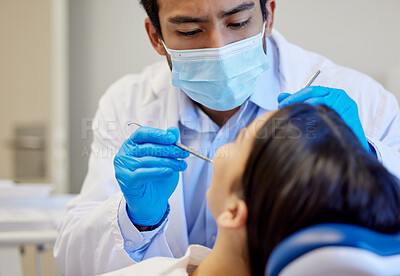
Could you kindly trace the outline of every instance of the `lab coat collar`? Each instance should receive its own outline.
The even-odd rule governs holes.
[[[311,53],[295,45],[290,43],[277,31],[273,29],[272,34],[272,41],[275,43],[278,55],[277,65],[278,69],[279,80],[282,92],[290,93],[294,93],[300,90],[315,72],[320,68],[323,74],[323,63],[327,60],[314,53]],[[314,84],[323,78],[322,74],[320,75]]]
[[[160,61],[160,69],[161,67],[159,74],[157,74],[153,76],[153,80],[151,83],[152,90],[156,96],[161,96],[162,93],[165,93],[174,88],[172,85],[172,75],[171,70],[168,65],[166,58],[164,61]]]
[[[179,118],[179,122],[186,127],[196,131],[200,133],[217,133],[221,128],[202,110],[181,90],[178,96]],[[228,120],[231,124],[233,119],[234,122],[240,122],[245,113],[249,110],[254,103],[250,100],[246,100],[241,106],[239,110]],[[257,107],[259,105],[255,104]]]
[[[213,121],[209,118],[207,114],[205,114],[203,110],[198,106],[181,90],[178,93],[179,122],[186,127],[194,130],[198,132],[207,133],[207,132],[214,133],[218,132],[219,126]]]

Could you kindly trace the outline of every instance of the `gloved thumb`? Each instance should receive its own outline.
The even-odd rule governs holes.
[[[278,95],[278,103],[282,102],[283,101],[292,94],[289,93],[282,93]]]
[[[167,129],[167,133],[168,132],[172,134],[176,137],[176,140],[172,143],[178,142],[179,140],[179,132],[178,128],[174,127],[171,127]]]

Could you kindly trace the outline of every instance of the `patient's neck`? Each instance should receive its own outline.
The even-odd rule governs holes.
[[[243,237],[238,237],[235,233],[231,233],[227,233],[223,232],[219,232],[219,235],[213,248],[209,255],[204,259],[192,275],[193,276],[216,275],[231,275],[233,276],[238,275],[242,276],[251,275],[246,241],[246,237],[240,234]]]

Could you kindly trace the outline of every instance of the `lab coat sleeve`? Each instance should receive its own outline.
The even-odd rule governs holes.
[[[125,242],[124,244],[124,248],[132,260],[138,262],[152,257],[163,256],[173,257],[173,256],[165,239],[165,231],[169,222],[168,218],[169,212],[169,207],[164,217],[160,226],[154,230],[141,232],[134,226],[127,215],[125,198],[122,196],[119,206],[119,211],[118,220],[122,235]]]
[[[129,234],[129,240],[124,240],[121,234],[120,221],[121,211],[120,206],[125,204],[122,193],[118,193],[109,199],[99,204],[93,203],[86,203],[87,208],[91,209],[95,204],[95,208],[87,214],[74,214],[74,212],[70,212],[66,215],[70,220],[79,222],[79,227],[80,231],[70,231],[68,240],[62,240],[58,243],[67,243],[68,250],[64,259],[66,262],[59,262],[64,268],[65,275],[94,275],[119,269],[137,263],[129,256],[138,256],[138,258],[156,256],[151,252],[156,252],[160,248],[160,244],[165,244],[165,240],[162,231],[157,230],[149,231],[143,235],[132,226],[130,226],[136,230]],[[166,219],[160,229],[165,229],[164,225],[168,225],[168,219]],[[127,254],[126,249],[129,249],[131,254]]]
[[[158,256],[173,257],[169,249],[165,236],[165,230],[168,224],[168,218],[155,230],[147,232],[139,232],[130,221],[126,213],[126,204],[115,177],[113,162],[114,157],[125,139],[129,137],[122,129],[126,118],[120,117],[123,112],[123,96],[119,94],[126,89],[124,81],[119,81],[109,89],[99,102],[99,107],[92,125],[94,138],[91,147],[88,172],[79,195],[70,202],[67,207],[67,212],[59,228],[59,234],[54,249],[54,254],[61,268],[66,275],[94,275],[122,268],[149,257]]]
[[[378,95],[379,95],[378,103],[375,110],[371,110],[373,113],[373,121],[371,135],[367,135],[367,138],[371,146],[375,149],[377,157],[386,168],[394,175],[400,179],[400,112],[398,103],[394,95],[381,88]]]

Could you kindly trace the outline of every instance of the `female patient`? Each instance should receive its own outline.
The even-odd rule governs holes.
[[[394,233],[400,231],[400,190],[398,182],[373,156],[366,152],[352,132],[334,111],[325,106],[313,106],[306,104],[295,104],[274,112],[268,113],[241,131],[234,143],[225,145],[219,149],[214,158],[214,168],[212,182],[207,194],[208,204],[218,226],[218,235],[214,248],[210,250],[198,245],[191,245],[185,256],[179,259],[161,258],[149,259],[107,275],[173,275],[263,275],[268,258],[273,249],[284,239],[298,230],[318,223],[339,222],[359,225],[379,232]]]

